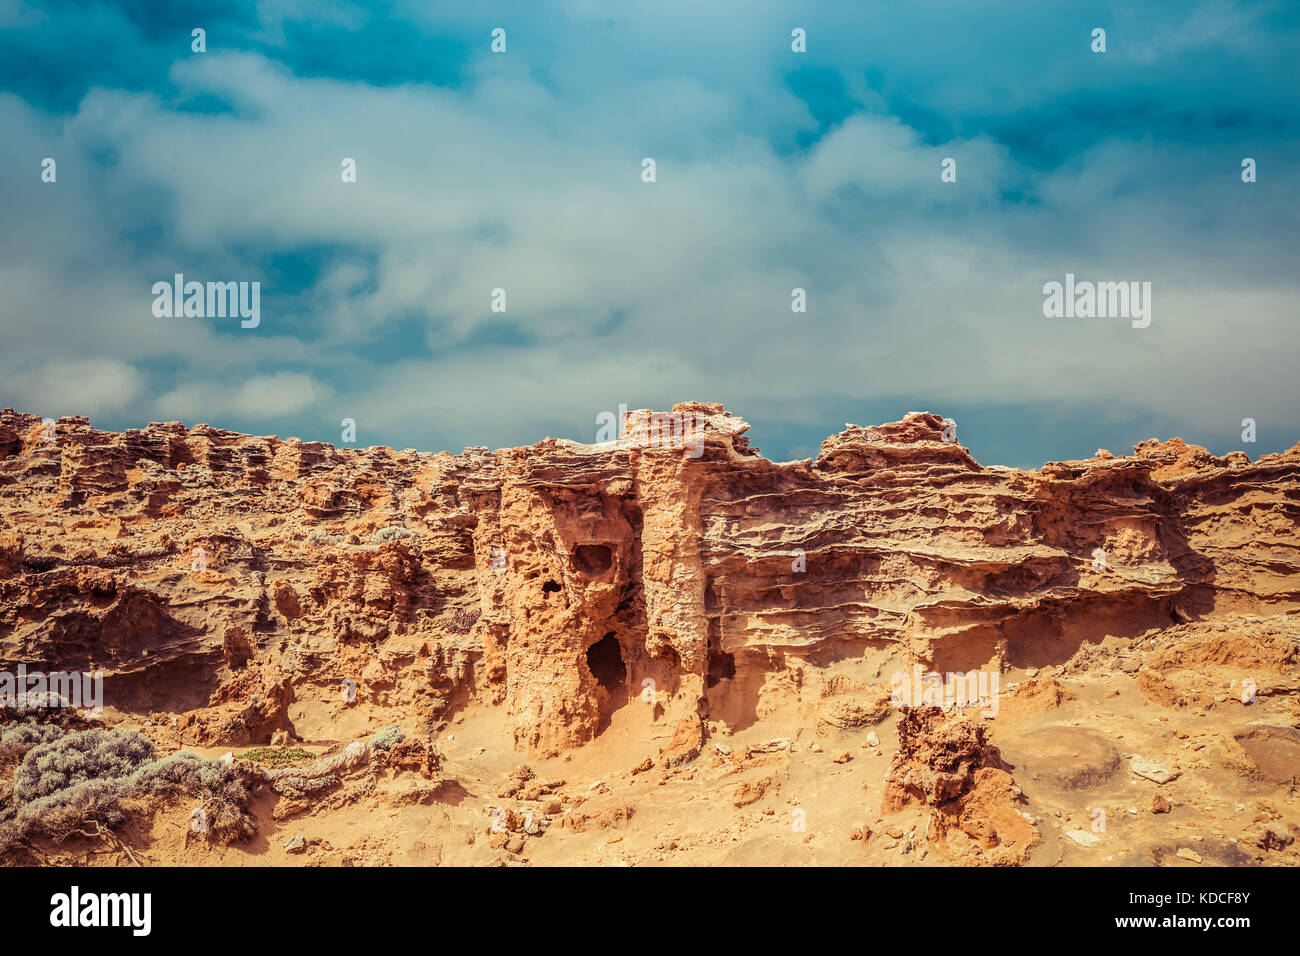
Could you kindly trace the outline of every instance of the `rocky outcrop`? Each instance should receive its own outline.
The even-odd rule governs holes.
[[[56,670],[104,670],[106,704],[126,712],[176,712],[197,741],[253,743],[283,727],[290,695],[336,699],[341,681],[352,680],[359,698],[402,708],[431,730],[471,702],[505,707],[518,750],[549,756],[592,740],[616,708],[649,694],[667,728],[695,715],[743,726],[781,696],[811,708],[820,733],[882,720],[881,686],[866,680],[834,687],[824,668],[880,651],[942,672],[1060,663],[1105,634],[1132,637],[1180,623],[1280,620],[1300,608],[1300,447],[1253,462],[1239,452],[1220,458],[1176,440],[1029,471],[981,465],[927,412],[877,427],[850,426],[825,441],[816,459],[776,464],[749,447],[746,423],[716,405],[685,402],[669,414],[629,413],[623,438],[600,446],[550,439],[526,448],[439,453],[347,448],[170,423],[114,434],[94,430],[85,418],[63,418],[50,431],[36,415],[0,411],[0,659]]]
[[[939,707],[906,708],[898,720],[899,749],[886,776],[882,811],[890,815],[915,804],[928,810],[927,834],[931,844],[946,860],[968,864],[1017,865],[1023,863],[1040,836],[1028,813],[1021,809],[1026,801],[1005,766],[998,748],[988,742],[986,725],[975,719],[947,719]]]
[[[998,749],[988,742],[986,726],[975,720],[945,720],[943,711],[936,706],[905,709],[898,720],[899,750],[893,759],[887,778],[883,809],[887,813],[893,813],[913,802],[934,806],[962,797],[973,788],[977,771],[984,768],[1005,769]]]

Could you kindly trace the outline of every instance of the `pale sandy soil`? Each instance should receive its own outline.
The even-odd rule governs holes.
[[[412,773],[359,775],[371,788],[343,807],[314,809],[281,821],[272,817],[276,796],[263,794],[254,806],[260,832],[250,843],[219,847],[184,840],[188,805],[160,811],[148,833],[138,828],[123,834],[142,862],[224,866],[451,865],[639,866],[652,865],[941,865],[968,862],[926,841],[928,809],[917,804],[888,815],[881,812],[885,775],[899,743],[893,714],[876,726],[817,736],[812,722],[798,703],[774,709],[741,730],[712,721],[700,756],[677,769],[633,770],[667,744],[673,730],[633,697],[593,742],[562,757],[528,762],[536,781],[563,784],[539,801],[498,796],[522,759],[508,747],[506,716],[501,708],[477,707],[461,713],[436,742],[446,761],[435,781]],[[1297,844],[1265,852],[1246,841],[1247,834],[1269,823],[1280,832],[1300,822],[1300,792],[1277,780],[1289,769],[1300,774],[1300,746],[1267,740],[1252,753],[1264,770],[1238,767],[1222,753],[1223,735],[1260,725],[1287,729],[1297,721],[1294,696],[1263,696],[1248,706],[1227,695],[1210,709],[1161,707],[1139,690],[1133,674],[1061,674],[1058,685],[1075,696],[1056,705],[1006,689],[1031,682],[1024,670],[1005,673],[999,712],[987,725],[1026,801],[1020,808],[1040,832],[1026,865],[1298,865]],[[337,700],[304,700],[290,712],[304,749],[323,754],[403,719],[401,711],[345,706]],[[493,807],[527,812],[550,825],[534,834],[493,832]],[[1162,786],[1129,770],[1131,753],[1176,768],[1180,776]],[[737,760],[735,756],[779,736],[793,741],[790,749]],[[765,782],[767,787],[753,803],[736,806],[737,787]],[[122,853],[98,851],[87,863],[122,864]],[[283,845],[296,835],[305,838],[307,851],[291,855]],[[852,660],[835,665],[838,672],[865,672],[868,665]],[[1095,845],[1079,845],[1068,831],[1096,834]],[[1170,813],[1152,813],[1157,793],[1169,799]],[[225,749],[186,748],[217,758]]]

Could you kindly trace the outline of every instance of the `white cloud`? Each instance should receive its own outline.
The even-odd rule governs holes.
[[[23,409],[54,418],[66,415],[84,415],[90,417],[128,407],[142,392],[142,378],[138,371],[128,363],[112,359],[72,359],[52,358],[35,367],[11,373],[5,390],[24,397]]]
[[[228,384],[214,381],[185,382],[158,397],[153,407],[156,416],[194,423],[221,424],[221,415],[263,421],[292,416],[311,406],[320,398],[329,394],[329,390],[303,373],[281,372],[269,375],[258,375],[243,381],[235,379]]]
[[[59,349],[65,363],[105,362],[79,400],[149,418],[266,424],[317,413],[330,429],[345,414],[396,444],[518,444],[560,424],[590,438],[598,410],[717,399],[750,419],[814,421],[823,399],[925,394],[937,412],[945,402],[1114,402],[1188,421],[1247,414],[1279,421],[1294,405],[1284,386],[1294,367],[1296,282],[1264,235],[1213,249],[1194,230],[1246,221],[1229,169],[1218,186],[1211,150],[1177,154],[1148,142],[1104,143],[1053,173],[1034,172],[985,136],[933,143],[894,116],[854,115],[803,154],[784,155],[739,121],[754,100],[775,109],[783,131],[810,124],[804,108],[765,77],[759,90],[617,78],[580,101],[562,99],[520,62],[475,62],[471,82],[456,90],[417,85],[378,87],[296,76],[258,56],[217,52],[178,61],[172,75],[190,95],[215,94],[238,105],[236,114],[176,113],[152,96],[97,90],[62,124],[0,96],[0,119],[23,154],[61,156],[59,184],[0,182],[0,194],[23,240],[1,238],[0,282],[13,291],[0,316],[8,348],[0,357],[0,398],[25,406],[50,400],[43,375],[19,374]],[[208,320],[154,320],[148,286],[178,270],[206,279],[263,281],[263,324],[256,330],[221,329]],[[1043,319],[1041,283],[1065,274],[1155,283],[1153,327]],[[278,314],[268,303],[283,275],[263,274],[257,250],[290,250],[353,248],[295,300],[307,317]],[[526,349],[471,350],[465,342],[504,320],[538,343]],[[958,159],[958,183],[939,182],[939,159]],[[122,240],[140,223],[160,229],[155,242]],[[791,287],[807,289],[809,313],[790,312]],[[640,182],[643,155],[658,159],[658,183]],[[507,289],[508,313],[489,312],[490,289]],[[357,158],[359,182],[340,182],[342,157]],[[104,172],[88,156],[105,151],[117,161]],[[115,388],[101,368],[124,369]],[[1027,201],[1000,203],[1004,192],[1022,193]],[[1236,269],[1257,270],[1244,286]]]

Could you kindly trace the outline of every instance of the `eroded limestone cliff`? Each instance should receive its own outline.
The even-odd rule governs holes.
[[[431,734],[470,704],[505,707],[517,751],[545,758],[585,744],[628,700],[647,699],[668,727],[697,715],[735,728],[750,725],[777,701],[797,700],[825,728],[878,722],[885,685],[832,674],[836,661],[876,657],[942,671],[1039,667],[1067,662],[1089,642],[1250,616],[1274,621],[1293,640],[1300,588],[1300,447],[1253,462],[1242,452],[1220,458],[1178,440],[1141,443],[1132,454],[1050,464],[1036,471],[982,466],[926,412],[878,427],[851,426],[824,441],[817,459],[775,464],[748,446],[746,423],[715,404],[684,403],[673,419],[699,422],[695,448],[635,413],[622,440],[599,446],[549,439],[527,448],[440,453],[348,448],[167,423],[117,434],[95,430],[85,418],[61,418],[52,431],[36,415],[0,411],[0,660],[55,671],[104,670],[105,704],[125,713],[177,713],[181,740],[215,745],[261,743],[288,724],[295,696],[333,693],[350,678],[360,698],[402,708]]]

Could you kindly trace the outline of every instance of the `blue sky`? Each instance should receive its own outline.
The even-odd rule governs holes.
[[[680,3],[359,4],[272,0],[209,11],[197,3],[0,3],[0,403],[44,415],[83,414],[110,430],[166,419],[338,443],[343,417],[357,420],[357,442],[434,450],[530,444],[548,435],[594,441],[600,411],[718,400],[753,424],[752,440],[772,459],[806,457],[846,422],[872,424],[923,409],[949,415],[979,461],[1027,466],[1175,435],[1223,451],[1277,452],[1296,443],[1300,117],[1294,67],[1300,53],[1300,8],[1288,3],[996,3]],[[1153,321],[1044,318],[1042,286],[1069,273],[1088,280],[1152,282]],[[179,272],[194,280],[261,282],[261,323],[153,316],[151,286]],[[791,313],[791,288],[807,289],[808,312]],[[1258,421],[1258,444],[1241,444],[1244,417]],[[340,181],[343,157],[357,160],[358,182]],[[957,159],[957,182],[939,181],[943,158]],[[1258,182],[1241,182],[1242,158],[1256,159]],[[57,182],[40,181],[42,158],[57,160]],[[657,160],[657,182],[641,182],[642,158]],[[207,53],[191,52],[193,28],[206,29]],[[492,289],[506,289],[506,313],[490,311]],[[793,28],[807,31],[807,53],[791,51]],[[1107,52],[1091,52],[1094,27],[1106,29]],[[506,53],[489,49],[495,27],[506,30]]]

